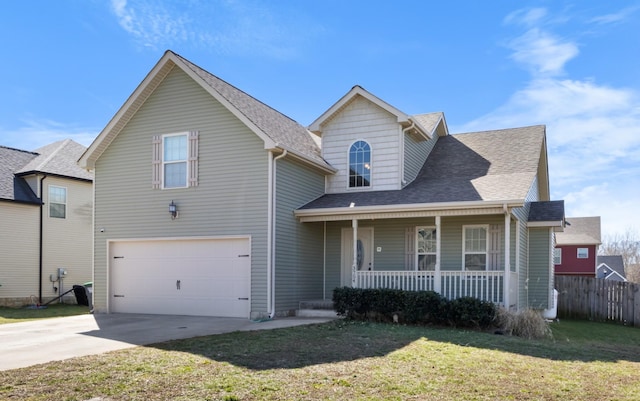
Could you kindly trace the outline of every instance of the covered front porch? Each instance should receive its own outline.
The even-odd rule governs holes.
[[[313,216],[298,216],[302,222],[324,222],[324,267],[325,297],[337,286],[349,286],[359,288],[387,288],[414,291],[434,291],[449,299],[469,296],[491,302],[512,309],[517,309],[520,303],[522,260],[526,259],[526,251],[522,253],[521,237],[526,238],[526,222],[522,223],[515,208],[505,204],[481,208],[415,211],[408,213],[387,213]]]

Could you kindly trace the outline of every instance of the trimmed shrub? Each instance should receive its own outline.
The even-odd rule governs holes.
[[[412,324],[446,324],[458,327],[481,328],[487,328],[495,321],[497,310],[496,306],[492,303],[468,297],[449,301],[441,295],[432,291],[408,291],[389,289],[364,289],[344,287],[334,289],[333,296],[334,308],[338,314],[354,320],[392,322]]]
[[[490,327],[495,321],[497,313],[497,308],[495,304],[477,299],[472,297],[461,297],[450,302],[449,307],[449,316],[450,322],[453,326],[457,327],[480,328],[484,329]]]

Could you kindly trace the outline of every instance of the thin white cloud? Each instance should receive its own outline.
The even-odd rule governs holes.
[[[80,127],[72,124],[66,124],[51,120],[34,120],[26,120],[21,128],[13,129],[4,129],[0,126],[0,136],[3,138],[2,145],[22,150],[33,151],[43,146],[65,139],[71,139],[80,144],[87,147],[90,145],[98,134],[98,130]]]
[[[577,44],[567,39],[562,39],[550,31],[547,19],[551,18],[545,10],[537,9],[510,14],[504,21],[526,27],[525,33],[506,43],[512,51],[511,58],[531,72],[531,79],[523,88],[517,91],[502,105],[493,111],[460,127],[454,127],[454,131],[470,131],[540,124],[546,124],[552,197],[556,199],[564,199],[567,215],[577,216],[602,215],[603,233],[623,232],[630,225],[640,229],[640,218],[629,217],[629,211],[634,210],[640,197],[640,138],[640,93],[632,89],[602,85],[594,79],[572,79],[560,78],[566,63],[580,53]]]
[[[285,15],[272,13],[265,3],[253,2],[216,1],[162,2],[155,0],[111,0],[111,9],[122,29],[132,36],[138,44],[157,50],[178,46],[206,47],[213,51],[224,54],[253,55],[257,54],[278,59],[290,59],[296,57],[305,38],[314,32],[313,24],[301,18],[289,18]]]
[[[603,25],[605,24],[609,24],[622,22],[628,19],[635,12],[640,9],[640,6],[631,7],[625,8],[620,11],[616,13],[612,13],[599,16],[592,18],[589,22]]]

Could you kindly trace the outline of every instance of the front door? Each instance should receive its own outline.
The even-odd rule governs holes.
[[[357,232],[358,236],[357,241],[357,270],[373,270],[373,248],[374,244],[373,237],[373,227],[358,228]],[[341,286],[352,286],[353,244],[353,228],[344,228],[342,231],[342,246],[341,269]]]

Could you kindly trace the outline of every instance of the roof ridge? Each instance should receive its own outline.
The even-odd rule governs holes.
[[[490,130],[474,131],[466,132],[462,132],[453,134],[451,135],[458,136],[456,135],[476,134],[480,134],[484,133],[493,132],[507,131],[525,129],[541,127],[546,127],[546,125],[544,124],[537,124],[535,125],[523,126],[507,128],[503,128]]]
[[[191,66],[193,66],[199,69],[215,78],[255,101],[277,113],[285,117],[291,121],[301,126],[306,129],[306,127],[302,126],[299,122],[278,110],[260,100],[248,93],[225,80],[216,75],[212,73],[206,69],[176,53],[170,50],[167,50],[176,56],[184,62],[193,71],[197,73]],[[219,91],[214,87],[211,88],[214,90],[226,99],[229,100],[224,94]],[[243,110],[239,109],[242,114],[248,117]]]
[[[64,140],[62,140],[60,145],[56,147],[56,149],[49,154],[43,161],[38,164],[34,170],[37,171],[43,170],[46,165],[65,147],[69,144],[71,140],[72,139],[68,138]]]
[[[32,154],[36,156],[40,154],[37,152],[24,150],[22,149],[15,148],[2,145],[0,145],[0,148],[3,148],[9,150]]]

